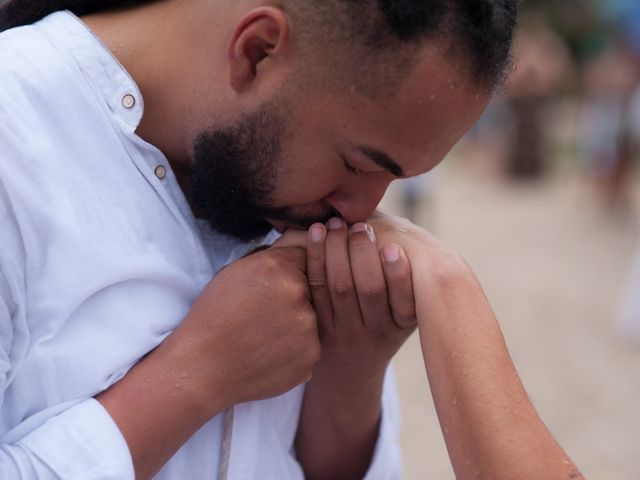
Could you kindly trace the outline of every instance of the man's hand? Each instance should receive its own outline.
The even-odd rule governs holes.
[[[198,428],[212,417],[234,404],[276,396],[309,379],[320,354],[315,312],[312,308],[305,270],[306,258],[304,250],[299,248],[275,248],[256,253],[235,262],[221,271],[205,289],[176,331],[139,363],[119,382],[97,397],[110,414],[122,432],[130,448],[137,478],[150,478]]]
[[[362,377],[369,377],[373,374],[383,374],[389,361],[416,326],[415,307],[409,261],[398,246],[389,245],[379,253],[374,230],[369,224],[358,223],[349,228],[340,219],[334,218],[325,226],[318,224],[310,229],[307,253],[308,275],[314,307],[318,317],[318,323],[323,350],[322,358],[315,372],[326,368],[332,370],[333,382],[343,375],[348,383],[362,381]]]
[[[310,302],[310,295],[305,272],[305,251],[299,248],[275,248],[254,253],[233,263],[221,271],[206,288],[174,335],[181,351],[198,352],[204,358],[208,357],[216,361],[198,366],[197,375],[204,386],[205,398],[224,397],[224,408],[234,404],[277,396],[308,380],[320,354],[315,313]]]
[[[384,375],[389,361],[417,326],[410,265],[402,249],[393,243],[379,251],[374,231],[369,224],[359,223],[349,228],[342,220],[334,218],[325,226],[320,224],[312,225],[308,235],[307,255],[308,275],[322,346],[322,356],[307,387],[296,444],[298,455],[308,478],[362,478],[368,469],[378,435]]]

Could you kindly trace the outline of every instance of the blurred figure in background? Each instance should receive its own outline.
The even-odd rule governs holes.
[[[521,25],[515,41],[514,52],[516,67],[509,77],[508,87],[502,96],[495,99],[480,120],[465,139],[461,156],[470,159],[483,170],[490,168],[492,174],[506,174],[509,179],[530,180],[540,178],[552,164],[551,147],[558,132],[549,132],[550,119],[562,103],[557,101],[573,92],[576,81],[576,64],[566,41],[547,24],[543,17],[530,15]]]
[[[536,178],[542,175],[545,169],[546,146],[544,114],[547,102],[569,85],[573,76],[573,66],[570,51],[561,37],[540,20],[534,20],[522,26],[519,34],[516,40],[514,54],[518,62],[518,67],[511,77],[507,94],[508,104],[513,122],[512,140],[508,153],[506,169],[508,174],[515,178]]]
[[[624,298],[621,315],[618,322],[618,326],[619,332],[622,338],[635,343],[640,342],[640,246],[636,254],[627,288]],[[629,158],[638,158],[640,151],[640,80],[637,84],[628,106],[627,125]]]
[[[596,182],[606,208],[613,210],[625,210],[629,203],[629,176],[631,172],[632,157],[629,106],[631,97],[638,78],[638,70],[633,51],[625,44],[617,41],[585,64],[583,82],[585,95],[580,120],[580,152],[588,172]]]

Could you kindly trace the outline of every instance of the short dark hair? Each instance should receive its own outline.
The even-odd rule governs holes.
[[[517,0],[286,0],[285,4],[293,15],[297,14],[311,37],[315,36],[317,41],[319,27],[322,36],[355,42],[359,41],[372,57],[374,53],[389,52],[396,58],[400,47],[418,46],[427,38],[447,39],[447,48],[464,59],[473,80],[493,90],[501,84],[511,64],[511,50],[517,14]],[[54,11],[67,9],[79,15],[136,4],[149,3],[158,0],[6,0],[5,6],[0,7],[0,30],[31,23]]]
[[[433,41],[449,57],[453,56],[465,69],[464,74],[476,83],[492,90],[503,84],[512,64],[511,52],[517,16],[517,0],[285,0],[285,5],[290,6],[291,14],[298,17],[296,24],[306,30],[306,43],[319,45],[326,52],[325,56],[330,57],[333,50],[343,58],[327,60],[330,64],[335,60],[339,63],[331,65],[333,72],[348,72],[350,67],[356,73],[351,77],[361,79],[369,77],[373,83],[371,92],[378,90],[376,83],[392,90],[414,61],[426,41]],[[375,67],[386,64],[386,71]]]

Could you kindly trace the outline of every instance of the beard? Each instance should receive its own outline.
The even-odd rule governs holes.
[[[317,222],[325,222],[337,213],[332,209],[320,215],[308,215],[299,213],[292,207],[273,207],[272,200],[281,159],[281,145],[286,125],[276,106],[268,103],[253,112],[242,117],[229,127],[215,128],[200,133],[196,138],[193,148],[193,158],[189,171],[189,193],[190,201],[197,214],[206,220],[215,231],[243,241],[249,241],[266,235],[273,227],[266,219],[283,221],[292,227],[305,229]]]

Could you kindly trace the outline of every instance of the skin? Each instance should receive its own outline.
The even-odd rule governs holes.
[[[300,214],[318,214],[332,207],[350,224],[366,219],[378,204],[390,182],[397,178],[369,160],[353,147],[360,145],[371,146],[388,153],[402,165],[407,177],[421,174],[433,168],[479,117],[489,100],[485,87],[472,86],[459,75],[460,65],[450,64],[434,45],[425,48],[422,57],[395,96],[377,102],[352,92],[287,92],[292,76],[298,73],[291,26],[283,12],[266,1],[220,2],[174,0],[156,3],[119,13],[105,13],[84,19],[112,50],[139,85],[145,100],[145,112],[137,133],[166,154],[179,178],[185,179],[194,138],[201,131],[212,126],[230,124],[242,114],[253,111],[266,101],[284,93],[288,103],[289,124],[294,125],[283,142],[283,153],[273,196],[273,207],[295,207]],[[343,157],[366,176],[354,175],[345,168]],[[156,31],[173,31],[171,36],[158,36]]]
[[[344,223],[309,248],[307,257],[299,247],[282,245],[247,257],[229,266],[209,284],[175,333],[134,367],[124,379],[97,397],[119,426],[129,446],[138,478],[150,478],[201,425],[232,404],[275,396],[309,379],[296,442],[297,454],[307,478],[361,478],[368,468],[378,432],[382,380],[386,365],[416,324],[406,305],[413,305],[410,270],[379,267],[369,263],[375,249],[366,232],[349,232]],[[353,92],[319,91],[310,92],[294,88],[302,67],[295,48],[295,28],[276,2],[251,0],[229,2],[204,0],[166,0],[127,10],[97,14],[83,18],[131,74],[145,97],[145,112],[137,133],[165,153],[184,191],[193,141],[203,129],[228,125],[267,102],[280,97],[287,106],[289,128],[283,142],[272,200],[274,207],[291,207],[301,216],[314,216],[333,208],[349,224],[365,221],[373,212],[390,182],[399,177],[362,152],[383,151],[393,158],[406,177],[423,173],[434,167],[478,118],[489,100],[485,90],[460,76],[464,69],[440,53],[435,42],[425,47],[395,94],[375,101]],[[437,368],[440,352],[432,359],[427,355],[427,368],[440,386],[436,397],[446,399],[450,387],[444,367]],[[476,443],[452,442],[454,464],[459,464]],[[441,250],[415,246],[416,257],[435,263]],[[413,278],[415,285],[429,285],[434,273],[420,268]],[[415,293],[419,319],[433,317],[422,313],[425,295]],[[447,327],[447,321],[430,321],[424,331]],[[288,225],[271,220],[281,231]],[[463,419],[479,422],[476,414]],[[373,287],[364,280],[377,279]]]
[[[385,248],[399,248],[400,256],[394,267],[396,271],[407,268],[410,261],[414,288],[416,312],[424,361],[440,424],[456,476],[460,479],[569,479],[584,478],[544,425],[530,401],[510,357],[497,320],[485,295],[473,272],[459,255],[430,234],[407,221],[379,213],[371,222]]]
[[[472,270],[457,253],[427,232],[408,221],[377,211],[369,222],[335,230],[320,224],[313,226],[306,236],[288,232],[279,244],[306,246],[309,279],[318,317],[323,348],[339,351],[394,348],[418,326],[425,365],[439,420],[457,479],[509,480],[516,478],[559,480],[584,478],[544,425],[530,401],[509,355],[498,323],[486,297]],[[357,464],[340,465],[342,445],[334,445],[335,430],[351,429],[341,435],[349,437],[362,430],[339,417],[340,395],[311,396],[317,384],[332,385],[332,391],[343,392],[343,380],[354,381],[347,372],[364,368],[368,357],[351,359],[344,353],[321,359],[307,388],[297,446],[322,439],[323,456],[334,461],[313,463],[313,478],[356,478]],[[381,389],[380,385],[373,381],[352,385],[353,392]],[[379,418],[365,405],[361,417]],[[328,363],[338,357],[343,369],[332,369]],[[353,441],[353,452],[364,443]],[[304,422],[307,417],[325,420]],[[329,423],[324,415],[327,410],[331,412]],[[353,476],[345,473],[352,467]]]
[[[137,479],[151,478],[198,428],[216,415],[235,404],[276,396],[309,379],[321,352],[316,325],[316,316],[309,300],[309,290],[305,273],[305,255],[303,249],[291,247],[259,252],[245,258],[224,269],[205,289],[178,328],[158,347],[136,364],[122,380],[96,397],[110,414],[120,429],[129,446]]]
[[[410,270],[398,271],[400,275],[385,277],[385,269],[381,263],[373,229],[367,224],[357,223],[349,227],[337,217],[328,222],[326,229],[322,224],[312,226],[307,247],[307,266],[314,307],[317,313],[323,354],[307,387],[296,444],[301,462],[307,465],[307,478],[360,478],[366,470],[377,439],[381,410],[379,399],[382,393],[384,373],[389,361],[415,328],[416,321]],[[339,443],[335,443],[336,438],[344,439]]]

